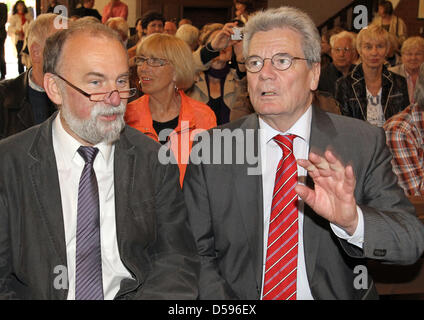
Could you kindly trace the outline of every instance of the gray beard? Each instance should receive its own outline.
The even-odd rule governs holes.
[[[103,142],[108,144],[114,142],[119,139],[121,131],[122,131],[125,125],[124,117],[126,106],[121,102],[118,107],[105,106],[103,102],[99,102],[94,105],[89,118],[84,120],[75,117],[68,106],[62,105],[60,111],[64,120],[72,131],[82,139],[93,145]],[[111,122],[104,122],[98,119],[99,116],[110,116],[116,114],[118,115],[116,120]]]

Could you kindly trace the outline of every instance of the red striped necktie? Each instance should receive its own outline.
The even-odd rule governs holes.
[[[273,138],[283,151],[283,155],[278,165],[275,180],[269,227],[263,294],[263,300],[296,300],[296,291],[298,244],[298,196],[294,189],[298,181],[296,160],[293,153],[293,141],[296,135],[278,135]]]

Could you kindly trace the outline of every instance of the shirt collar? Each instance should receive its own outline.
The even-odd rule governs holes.
[[[45,92],[45,90],[41,87],[36,84],[32,79],[32,73],[33,69],[31,68],[28,73],[28,78],[29,86],[34,90],[40,92]]]
[[[65,161],[70,161],[74,160],[78,152],[77,151],[81,144],[73,137],[68,133],[65,130],[60,119],[60,110],[53,123],[53,139],[57,142],[56,146],[59,148],[60,154],[64,157]],[[109,143],[102,142],[93,146],[99,148],[99,153],[107,166],[110,163],[111,159],[112,152],[114,148],[114,145]],[[78,153],[78,160],[79,158],[83,161]]]
[[[312,106],[309,106],[306,112],[294,123],[292,127],[285,132],[281,132],[273,128],[268,124],[259,116],[259,126],[261,134],[261,141],[263,145],[264,145],[271,141],[276,135],[280,134],[284,135],[291,134],[295,135],[303,140],[309,145],[310,134],[312,115]]]

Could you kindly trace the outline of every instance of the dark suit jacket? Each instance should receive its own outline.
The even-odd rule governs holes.
[[[368,103],[366,89],[366,85],[363,71],[362,64],[358,64],[347,76],[337,79],[335,97],[341,106],[341,114],[355,118],[365,120],[367,119],[367,107]],[[383,64],[382,79],[382,88],[381,103],[384,115],[386,120],[409,106],[409,98],[406,79],[390,71]]]
[[[355,265],[365,265],[367,258],[393,263],[414,263],[424,250],[424,227],[415,216],[413,207],[398,185],[390,164],[391,156],[386,146],[383,130],[362,121],[324,112],[313,106],[310,149],[321,154],[328,148],[333,149],[343,162],[352,164],[356,177],[355,197],[364,214],[364,225],[365,229],[363,250],[335,236],[328,222],[315,213],[306,204],[304,210],[303,238],[306,268],[310,288],[314,299],[365,299],[376,298],[377,294],[371,276],[368,277],[368,289],[354,289]],[[188,164],[183,188],[191,224],[201,259],[200,297],[206,299],[260,299],[263,268],[263,219],[262,180],[261,175],[248,173],[248,167],[255,168],[258,164],[251,155],[243,164],[227,164],[237,160],[236,149],[242,154],[250,154],[254,149],[258,158],[258,116],[253,114],[220,127],[231,131],[235,136],[254,137],[254,143],[247,137],[244,142],[236,143],[236,139],[221,141],[219,130],[210,136],[210,142],[205,137],[212,131],[201,132],[199,139],[205,138],[193,146],[191,157],[192,163]],[[221,164],[200,164],[198,154],[202,154],[207,159],[222,160]],[[209,143],[214,143],[216,149],[209,149]],[[229,157],[225,163],[224,153]],[[312,182],[309,178],[308,185],[312,187]]]
[[[15,78],[6,80],[0,82],[0,140],[14,134],[22,131],[34,125],[35,123],[32,107],[28,97],[29,75],[29,70]],[[49,116],[56,110],[55,106],[51,103],[48,110]]]
[[[187,214],[182,192],[179,186],[179,173],[177,165],[163,165],[159,163],[157,154],[160,145],[136,130],[126,126],[115,146],[114,173],[116,228],[119,251],[121,260],[135,280],[123,280],[119,291],[116,296],[117,299],[195,299],[197,295],[198,260],[192,235],[188,227]],[[0,142],[0,298],[47,299],[66,299],[68,290],[54,289],[55,266],[67,266],[63,216],[61,205],[61,198],[55,156],[52,144],[52,125],[53,115],[49,120]]]

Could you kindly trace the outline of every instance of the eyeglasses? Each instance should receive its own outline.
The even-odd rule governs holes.
[[[348,48],[344,47],[346,48],[332,48],[332,50],[334,50],[337,54],[338,52],[338,54],[342,52],[347,53],[348,53],[348,52],[353,50],[353,48]]]
[[[145,63],[143,62],[147,62],[148,65],[154,67],[159,67],[168,64],[169,62],[168,60],[159,58],[152,57],[136,56],[135,59],[135,63],[137,66],[141,66]]]
[[[286,53],[278,53],[269,58],[262,58],[258,56],[249,56],[245,61],[245,66],[247,70],[252,73],[256,73],[262,70],[263,66],[264,66],[265,60],[270,60],[274,68],[281,71],[287,70],[292,64],[294,60],[308,60],[308,59],[297,57],[293,57]]]
[[[95,102],[101,102],[110,97],[114,92],[118,92],[120,99],[127,99],[134,96],[136,93],[137,89],[135,88],[131,88],[127,90],[115,90],[108,92],[99,93],[95,93],[91,94],[84,91],[71,83],[60,75],[56,74],[56,76],[63,80],[66,83],[71,87],[88,98],[89,98],[90,101]]]

